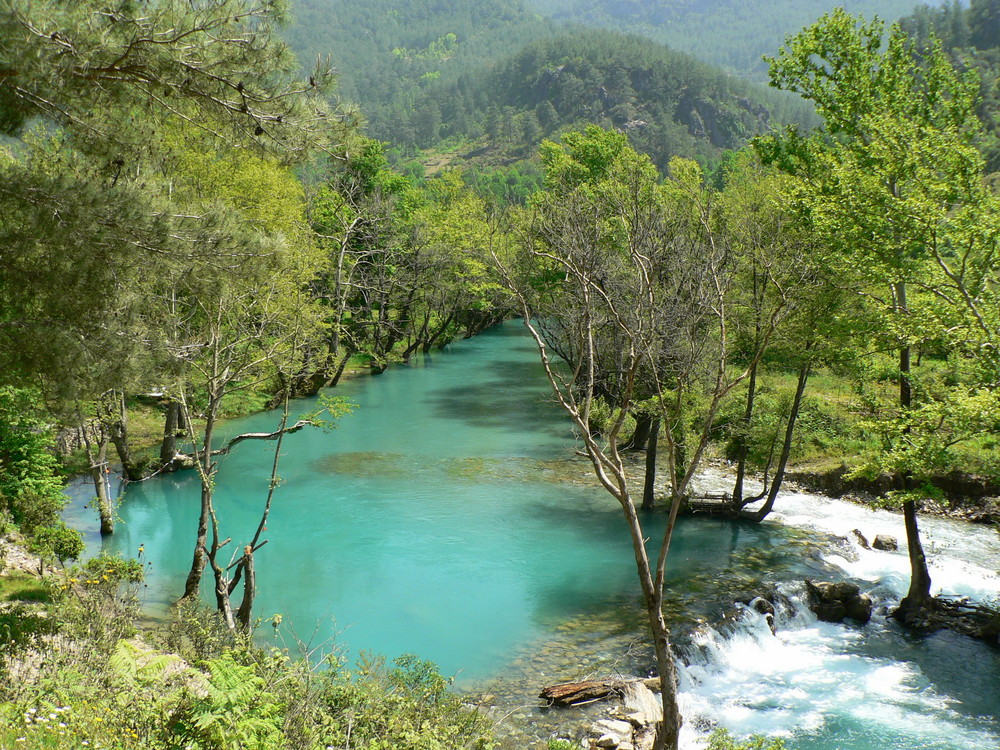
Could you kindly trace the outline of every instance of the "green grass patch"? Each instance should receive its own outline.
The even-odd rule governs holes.
[[[53,600],[51,584],[40,578],[26,574],[15,574],[0,577],[0,601],[42,602],[47,604]]]

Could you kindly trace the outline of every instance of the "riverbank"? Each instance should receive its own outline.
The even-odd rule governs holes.
[[[1000,525],[1000,485],[981,477],[954,472],[948,475],[935,478],[932,483],[939,493],[939,497],[925,497],[920,504],[921,513],[982,524]],[[816,470],[804,464],[789,469],[785,480],[793,487],[849,500],[871,507],[882,507],[881,497],[893,488],[889,477],[873,480],[857,477],[847,478],[848,470],[846,466]]]

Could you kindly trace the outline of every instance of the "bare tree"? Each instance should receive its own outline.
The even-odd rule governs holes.
[[[718,227],[709,193],[702,187],[700,172],[692,162],[674,161],[672,179],[660,185],[654,168],[615,135],[590,128],[563,147],[543,153],[550,188],[539,202],[519,257],[498,250],[493,254],[519,301],[528,328],[535,341],[556,399],[572,420],[599,482],[620,503],[630,535],[660,678],[664,721],[656,743],[659,748],[676,749],[681,719],[676,697],[676,668],[662,608],[668,555],[679,511],[708,444],[714,419],[725,396],[749,375],[749,368],[735,371],[730,358],[731,294],[737,263]],[[668,465],[670,500],[667,524],[658,546],[648,547],[622,451],[622,427],[638,402],[662,426],[662,453]],[[602,425],[594,424],[598,400],[611,410]],[[614,154],[597,167],[587,161],[594,152]],[[768,341],[778,315],[764,326],[762,346]],[[579,180],[580,165],[591,173]]]

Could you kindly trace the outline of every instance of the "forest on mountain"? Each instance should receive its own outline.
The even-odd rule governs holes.
[[[924,5],[918,6],[913,14],[900,20],[902,28],[918,41],[919,45],[926,49],[931,43],[932,34],[949,53],[956,65],[977,71],[980,83],[978,115],[984,126],[981,144],[989,172],[1000,172],[1000,3],[995,0],[974,0],[968,6],[952,0],[939,7]]]
[[[811,111],[800,102],[734,78],[711,66],[647,40],[606,31],[590,31],[535,41],[513,56],[500,60],[490,67],[459,76],[453,83],[425,88],[409,108],[392,109],[385,128],[385,137],[393,143],[431,147],[444,137],[471,140],[482,137],[491,147],[526,157],[542,138],[553,138],[562,131],[591,123],[625,131],[637,149],[648,153],[662,169],[673,155],[696,158],[706,163],[716,161],[722,150],[737,148],[779,122],[808,122]]]
[[[740,76],[762,81],[767,80],[767,66],[762,60],[763,55],[773,53],[789,35],[812,22],[832,7],[824,0],[525,0],[528,6],[558,21],[613,29],[642,35],[721,67]],[[910,13],[914,5],[913,0],[846,0],[837,4],[854,14],[893,20]]]

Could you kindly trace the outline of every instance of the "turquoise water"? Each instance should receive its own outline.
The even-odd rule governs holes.
[[[278,489],[257,565],[260,593],[254,613],[265,620],[280,612],[282,637],[386,654],[416,653],[465,683],[508,675],[513,656],[552,653],[530,663],[523,692],[509,697],[512,705],[531,706],[540,683],[580,676],[585,661],[596,669],[649,667],[643,652],[634,559],[619,508],[593,482],[560,410],[552,401],[532,343],[512,322],[407,366],[345,383],[335,390],[358,408],[330,433],[311,428],[285,438]],[[685,746],[700,747],[707,726],[718,722],[739,734],[760,731],[784,734],[793,750],[1000,748],[1000,662],[993,650],[949,636],[918,640],[902,635],[880,615],[866,629],[820,624],[800,608],[783,616],[777,637],[751,616],[736,630],[702,630],[682,653],[683,706],[690,717]],[[800,495],[783,502],[801,515],[756,526],[704,519],[684,519],[671,552],[671,600],[681,619],[712,616],[720,596],[768,582],[797,597],[796,580],[839,573],[875,583],[889,599],[902,579],[893,572],[906,552],[841,564],[817,554],[833,530],[809,519],[838,518],[849,528],[864,525],[847,505],[818,510],[829,499]],[[130,485],[115,537],[105,543],[109,549],[133,556],[141,544],[151,564],[145,605],[155,612],[179,596],[190,561],[197,518],[199,485],[192,471]],[[223,532],[239,550],[255,529],[266,492],[274,444],[245,442],[221,462],[216,499]],[[274,430],[280,415],[269,412],[227,424],[230,433]],[[544,741],[552,717],[529,707],[521,719]],[[611,654],[584,655],[588,642],[608,642]],[[595,630],[559,641],[573,622]],[[661,516],[646,518],[650,537],[662,532]],[[974,574],[985,593],[995,584],[986,573]],[[983,570],[996,570],[995,558],[987,558]],[[996,546],[983,536],[984,555]],[[91,534],[91,552],[103,543]],[[805,534],[792,526],[816,527]]]
[[[589,466],[573,459],[575,445],[567,424],[551,400],[533,345],[518,324],[507,324],[409,366],[394,367],[380,376],[349,381],[336,390],[358,406],[334,431],[306,430],[286,437],[279,471],[285,482],[277,492],[265,535],[269,542],[255,559],[260,593],[254,612],[260,618],[282,613],[283,629],[314,645],[332,638],[355,653],[364,649],[393,656],[410,651],[437,663],[444,673],[479,678],[495,673],[516,646],[537,638],[560,619],[632,599],[636,584],[630,541],[618,507],[601,489],[556,480],[589,478]],[[132,556],[142,544],[151,566],[147,605],[165,605],[178,596],[191,559],[200,487],[193,471],[131,485],[120,511],[122,521],[107,548]],[[238,550],[253,533],[264,500],[274,443],[245,442],[221,462],[216,499],[222,531]],[[689,573],[725,567],[732,549],[769,538],[774,532],[754,530],[714,546],[703,545],[698,529],[718,522],[706,521],[683,530],[674,549]],[[229,431],[272,431],[280,416],[264,413],[226,425]],[[660,533],[662,519],[654,517],[649,532]],[[212,582],[206,577],[202,590],[210,594]]]

